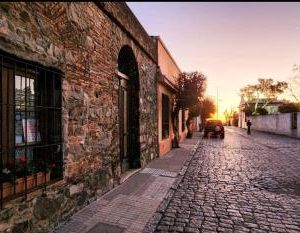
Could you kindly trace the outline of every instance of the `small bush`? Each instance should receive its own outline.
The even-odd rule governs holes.
[[[296,112],[300,111],[300,107],[299,104],[293,103],[287,103],[289,104],[284,104],[278,107],[280,108],[278,109],[280,113],[287,113]]]
[[[255,115],[267,115],[268,113],[268,111],[264,108],[257,108],[256,111]]]

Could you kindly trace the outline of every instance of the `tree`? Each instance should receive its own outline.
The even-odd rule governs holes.
[[[251,102],[255,101],[254,112],[255,113],[257,113],[258,105],[261,98],[263,95],[263,103],[262,108],[265,108],[272,100],[277,99],[279,95],[283,93],[288,87],[288,86],[287,82],[281,81],[277,81],[275,84],[273,79],[258,79],[258,83],[253,85],[248,85],[241,89],[240,88],[240,93],[246,100],[246,106],[247,104],[250,109],[251,107],[249,102]]]
[[[284,104],[278,107],[280,108],[278,109],[280,113],[289,113],[296,112],[300,111],[300,104],[296,103],[286,103],[288,104]]]
[[[246,102],[247,102],[251,101],[255,99],[255,89],[254,85],[249,85],[245,86],[246,87],[240,89],[241,96],[243,96]]]
[[[262,108],[264,108],[269,104],[271,100],[276,99],[281,94],[288,88],[288,86],[287,82],[281,81],[277,81],[275,84],[273,79],[258,79],[259,83],[258,87],[260,92],[266,97],[263,105]]]
[[[248,105],[250,104],[246,105],[244,109],[242,110],[246,113],[245,114],[247,117],[252,115],[254,113],[252,112],[256,112],[254,110],[254,106],[252,105]]]
[[[251,108],[250,103],[251,102],[255,101],[255,105],[254,109],[255,112],[258,105],[258,102],[260,98],[260,92],[259,85],[257,84],[255,85],[248,85],[240,90],[240,95],[244,97],[246,102],[246,106],[249,108]]]
[[[234,112],[234,108],[230,107],[232,108],[230,110],[226,109],[224,112],[225,120],[227,124],[228,122],[229,127],[231,124],[231,120],[233,117]]]
[[[233,126],[237,126],[236,127],[238,126],[239,117],[239,113],[235,111],[233,114]]]
[[[255,113],[257,115],[267,115],[268,113],[268,112],[265,108],[259,107],[258,107]]]
[[[290,94],[299,105],[300,103],[300,65],[294,65],[293,70],[294,75],[289,79],[288,88],[288,90]]]
[[[205,97],[200,103],[200,111],[201,121],[204,122],[206,121],[206,119],[211,117],[216,111],[216,105],[214,101],[214,100],[209,97]]]
[[[199,104],[203,96],[206,89],[206,77],[202,73],[195,71],[197,72],[186,72],[180,73],[176,84],[178,91],[174,96],[172,100],[172,113],[173,129],[175,136],[173,142],[173,147],[178,147],[178,142],[179,134],[177,125],[179,113],[180,109],[181,110],[189,109],[189,115],[186,123],[188,131],[189,138],[192,134],[190,127],[191,121],[193,117],[200,113]]]

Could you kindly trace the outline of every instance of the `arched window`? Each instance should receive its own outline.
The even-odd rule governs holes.
[[[186,130],[185,129],[185,111],[186,110],[182,109],[182,131]]]

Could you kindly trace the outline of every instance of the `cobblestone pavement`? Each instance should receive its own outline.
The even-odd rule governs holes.
[[[300,140],[257,132],[247,135],[245,130],[227,126],[225,139],[203,139],[182,180],[163,213],[155,232],[255,232],[259,233],[266,232],[286,232],[293,233],[300,232]]]

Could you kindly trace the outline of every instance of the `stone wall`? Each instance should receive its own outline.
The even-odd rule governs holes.
[[[135,16],[124,2],[113,2],[107,3],[99,2],[95,2],[100,9],[107,13],[110,17],[115,19],[115,20],[120,23],[118,24],[120,27],[124,27],[124,29],[129,35],[133,36],[132,38],[136,44],[140,45],[146,54],[147,53],[152,59],[156,60],[156,54],[155,45],[152,41],[151,37],[149,37],[147,33],[143,27],[139,22]]]
[[[29,194],[26,199],[21,197],[5,203],[0,215],[0,232],[43,232],[54,227],[100,195],[115,187],[120,182],[119,143],[118,89],[119,82],[115,72],[117,66],[118,54],[122,46],[128,45],[132,48],[138,64],[140,83],[140,127],[141,163],[144,167],[149,161],[158,156],[157,127],[157,101],[155,47],[148,36],[129,9],[124,3],[103,3],[99,5],[91,2],[79,3],[46,3],[38,2],[32,3],[17,2],[13,3],[0,3],[0,49],[18,57],[31,61],[37,62],[42,65],[58,69],[64,73],[63,86],[63,98],[64,176],[63,180],[47,187],[45,192],[38,190]]]

